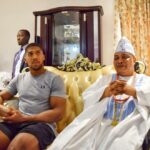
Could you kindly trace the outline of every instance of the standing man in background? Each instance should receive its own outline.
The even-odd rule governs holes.
[[[17,37],[18,45],[19,45],[21,46],[19,51],[15,54],[13,64],[12,74],[12,78],[13,78],[19,74],[22,70],[24,68],[27,66],[25,62],[24,61],[23,56],[24,58],[25,49],[27,46],[29,42],[30,37],[30,33],[29,31],[25,29],[22,29],[18,31]]]

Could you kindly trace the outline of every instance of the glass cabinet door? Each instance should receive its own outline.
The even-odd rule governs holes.
[[[76,57],[79,52],[80,54],[80,33],[79,16],[79,12],[69,11],[61,11],[63,12],[56,13],[54,14],[53,19],[53,26],[52,45],[52,64],[55,65],[61,65],[72,59]]]
[[[42,11],[37,11],[32,13],[35,15],[35,42],[39,43],[44,49],[45,50],[46,58],[45,65],[50,66],[50,65],[55,66],[62,65],[68,61],[76,57],[78,53],[80,53],[85,57],[87,57],[92,61],[101,63],[101,17],[103,14],[103,10],[101,6],[87,6],[83,7],[75,6],[69,6],[65,7],[60,7]]]

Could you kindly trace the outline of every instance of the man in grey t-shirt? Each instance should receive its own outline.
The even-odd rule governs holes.
[[[51,72],[46,71],[44,68],[44,63],[45,57],[42,49],[39,45],[35,43],[31,43],[26,47],[25,56],[25,61],[29,67],[30,72],[20,74],[12,80],[5,90],[0,93],[0,105],[6,100],[11,98],[18,93],[19,97],[19,109],[17,110],[10,108],[7,109],[7,113],[5,113],[5,116],[2,116],[3,121],[0,125],[0,139],[1,143],[0,145],[0,149],[19,149],[28,150],[30,149],[35,150],[44,149],[54,140],[56,135],[56,131],[54,126],[56,122],[60,120],[64,114],[65,110],[66,98],[65,90],[63,80],[57,75]]]

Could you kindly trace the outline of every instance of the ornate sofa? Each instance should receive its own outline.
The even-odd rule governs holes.
[[[71,122],[72,122],[75,117],[80,114],[83,109],[83,105],[82,92],[87,88],[99,77],[105,75],[110,74],[115,72],[113,67],[112,65],[108,65],[108,66],[103,67],[100,69],[86,71],[80,70],[72,72],[69,72],[61,70],[51,66],[45,66],[45,68],[49,71],[53,72],[59,75],[63,78],[65,85],[67,96],[67,103],[66,112],[62,120],[57,123],[57,131],[60,132]],[[10,100],[3,104],[5,105],[14,106],[12,107],[17,107],[16,101]],[[139,72],[143,72],[143,69],[142,71]]]

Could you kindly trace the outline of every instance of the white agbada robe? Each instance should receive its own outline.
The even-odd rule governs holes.
[[[135,79],[135,86],[137,93],[137,100],[134,100],[135,104],[135,108],[133,112],[124,119],[125,120],[120,121],[118,125],[114,126],[111,125],[112,121],[113,120],[104,118],[104,114],[108,111],[107,108],[108,102],[110,101],[110,97],[105,98],[100,101],[99,100],[103,93],[106,87],[112,80],[112,74],[105,77],[101,77],[90,87],[83,93],[84,105],[84,109],[82,113],[69,125],[60,133],[52,144],[47,150],[140,150],[145,136],[148,131],[150,127],[150,77],[142,74],[136,74]]]

